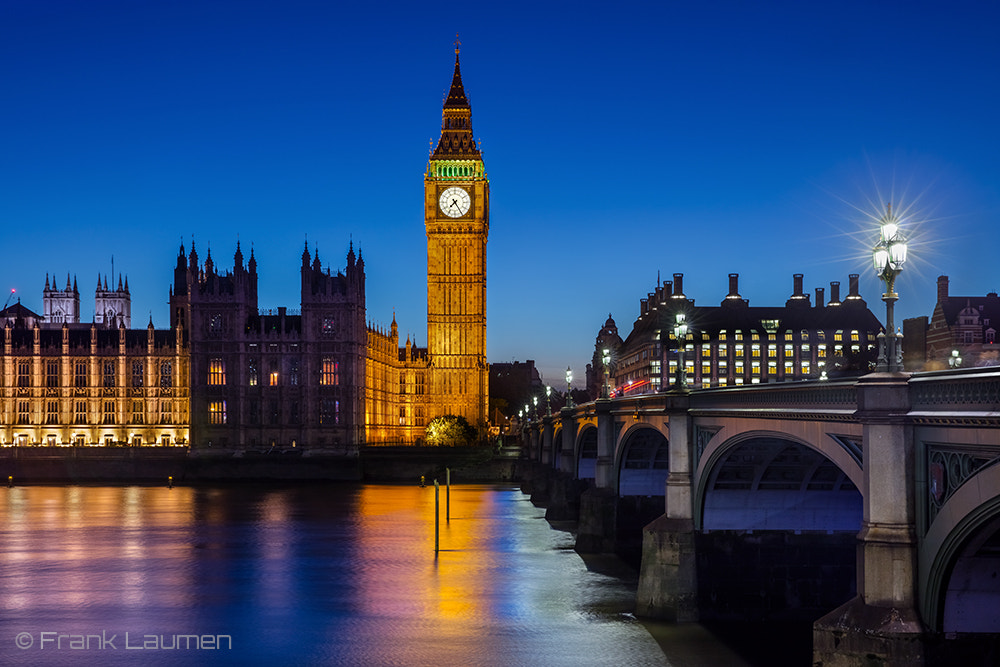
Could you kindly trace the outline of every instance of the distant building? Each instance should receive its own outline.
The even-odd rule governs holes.
[[[937,281],[937,301],[930,319],[925,316],[904,320],[903,326],[904,364],[906,370],[910,371],[946,369],[960,358],[962,366],[987,366],[1000,365],[1000,349],[997,345],[997,330],[1000,326],[1000,298],[995,291],[979,296],[953,296],[949,294],[949,277],[941,275]]]
[[[613,395],[649,394],[669,388],[677,380],[678,346],[674,332],[678,312],[684,314],[687,327],[683,358],[688,387],[716,387],[809,379],[867,372],[877,358],[877,336],[881,325],[858,292],[858,274],[851,274],[848,295],[841,301],[839,282],[831,282],[831,300],[824,303],[824,289],[816,288],[816,305],[802,290],[802,274],[793,275],[793,293],[783,306],[752,307],[738,292],[738,274],[729,274],[729,292],[719,306],[698,306],[683,293],[683,274],[677,274],[640,300],[640,313],[624,342],[611,348],[610,382]],[[604,345],[618,333],[611,318],[602,328],[595,351],[595,365]],[[603,367],[587,383],[603,378]]]

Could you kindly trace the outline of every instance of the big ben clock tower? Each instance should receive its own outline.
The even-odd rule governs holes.
[[[475,427],[486,426],[488,395],[488,369],[486,361],[486,248],[489,225],[489,186],[482,157],[473,138],[471,123],[471,108],[463,88],[459,64],[459,51],[457,47],[453,79],[443,108],[440,140],[430,157],[425,178],[425,224],[427,236],[428,351],[431,368],[430,389],[431,417],[447,414],[463,416]]]

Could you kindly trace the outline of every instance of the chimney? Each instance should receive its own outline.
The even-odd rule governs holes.
[[[815,303],[816,307],[820,308],[824,306],[824,288],[815,288],[815,297],[816,295]]]
[[[793,293],[790,298],[786,303],[786,306],[799,305],[797,306],[808,305],[809,296],[803,293],[803,274],[797,273],[799,274],[793,274]]]
[[[738,288],[738,283],[739,273],[729,273],[729,292],[726,298],[729,299],[740,299]]]
[[[859,274],[849,274],[849,293],[847,298],[853,300],[861,298],[859,291]]]
[[[834,306],[838,306],[841,304],[840,299],[840,281],[831,281],[830,286],[830,290],[831,298],[828,305]]]
[[[685,298],[683,291],[683,273],[674,273],[674,287],[673,298]]]
[[[949,297],[949,277],[944,275],[938,277],[937,282],[937,303],[944,303]]]

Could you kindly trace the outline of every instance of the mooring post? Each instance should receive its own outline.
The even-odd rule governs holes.
[[[439,551],[439,492],[440,490],[438,480],[434,479],[435,493],[435,555],[437,555]]]
[[[450,522],[450,468],[446,468],[446,522]]]
[[[172,476],[168,476],[168,488],[171,489],[172,489],[172,480],[173,480]]]

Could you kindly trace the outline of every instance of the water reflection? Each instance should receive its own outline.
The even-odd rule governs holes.
[[[434,487],[340,486],[183,488],[119,487],[17,487],[0,491],[0,664],[194,664],[507,665],[666,664],[665,656],[648,632],[629,615],[633,592],[616,577],[588,570],[572,547],[572,535],[552,529],[519,490],[504,487],[452,486],[450,520],[445,521],[445,488],[441,489],[440,552],[434,553]],[[144,635],[162,636],[165,646],[175,634],[231,635],[233,650],[140,650],[125,647],[126,631],[133,646],[142,646]],[[76,650],[39,647],[44,633],[118,635],[115,648]],[[17,649],[18,635],[26,632],[33,645]]]

